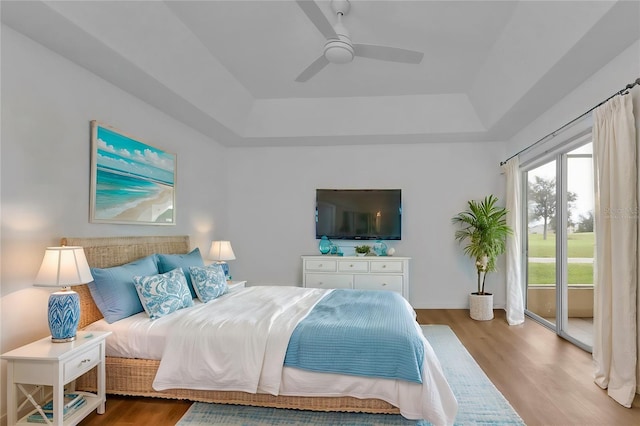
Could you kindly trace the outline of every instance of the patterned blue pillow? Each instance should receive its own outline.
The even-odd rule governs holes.
[[[187,285],[185,275],[180,267],[166,273],[148,276],[135,276],[133,279],[135,287],[143,307],[151,319],[156,319],[183,308],[193,306],[193,301]]]
[[[204,303],[214,299],[220,296],[228,291],[228,287],[225,274],[221,266],[221,265],[215,263],[205,267],[199,267],[191,266],[189,269],[193,286],[198,298]]]

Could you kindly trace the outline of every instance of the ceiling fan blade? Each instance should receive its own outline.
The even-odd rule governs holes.
[[[418,64],[422,61],[424,54],[421,52],[398,48],[385,46],[361,44],[353,44],[355,56],[365,57],[380,60],[405,63]]]
[[[329,62],[323,54],[317,59],[302,72],[294,81],[301,82],[305,82],[315,75],[325,67]]]
[[[334,38],[338,38],[338,37],[333,27],[328,20],[315,1],[309,0],[296,0],[297,3],[307,16],[314,24],[326,39]]]

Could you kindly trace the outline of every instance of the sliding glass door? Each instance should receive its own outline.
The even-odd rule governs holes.
[[[593,213],[594,209],[592,155],[592,145],[588,139],[583,139],[554,154],[540,160],[536,164],[524,169],[527,212],[526,248],[526,313],[543,324],[555,330],[558,334],[589,351],[592,345],[593,301],[593,266],[594,242]]]
[[[563,324],[562,331],[572,338],[580,342],[586,346],[591,347],[593,342],[593,273],[595,241],[594,236],[594,196],[593,175],[592,144],[589,143],[565,154],[567,183],[565,230],[567,230],[566,237],[567,284],[566,291],[566,307],[563,311]]]
[[[527,241],[527,289],[526,294],[527,308],[537,319],[555,327],[557,298],[556,294],[557,282],[555,216],[556,200],[556,161],[552,160],[537,167],[527,172],[527,208],[528,212]]]

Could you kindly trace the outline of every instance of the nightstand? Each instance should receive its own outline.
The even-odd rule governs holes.
[[[241,288],[244,288],[246,284],[247,281],[227,281],[227,284],[230,292],[231,291]]]
[[[99,415],[104,413],[106,400],[105,383],[105,339],[111,332],[95,332],[78,331],[75,341],[63,343],[52,343],[50,337],[44,338],[3,354],[1,358],[7,360],[7,421],[9,425],[34,425],[25,419],[36,410],[31,411],[21,419],[17,418],[19,410],[29,402],[36,408],[45,401],[36,401],[33,395],[44,386],[53,386],[54,417],[52,425],[76,425],[96,408]],[[63,420],[61,416],[65,386],[68,385],[66,392],[72,392],[74,388],[74,380],[93,368],[97,368],[97,394],[83,392],[87,402]],[[18,390],[28,398],[18,407]],[[36,385],[35,389],[27,389],[22,385]]]

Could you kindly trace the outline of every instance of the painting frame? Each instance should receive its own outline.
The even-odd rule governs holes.
[[[149,144],[118,129],[93,119],[90,123],[91,133],[91,174],[90,197],[90,223],[128,224],[141,225],[162,225],[167,226],[176,225],[176,197],[177,155]]]

